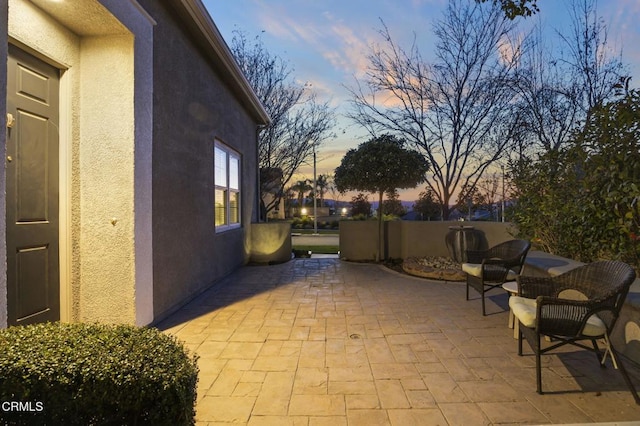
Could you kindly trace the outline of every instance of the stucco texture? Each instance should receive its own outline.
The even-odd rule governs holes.
[[[139,3],[159,22],[154,31],[153,192],[153,242],[154,312],[156,320],[247,261],[250,244],[250,223],[256,219],[256,182],[257,170],[256,123],[217,74],[215,60],[193,43],[193,37],[179,20],[180,16],[165,2],[146,0]],[[213,175],[214,171],[213,154],[216,139],[241,154],[241,228],[216,233],[214,224]]]
[[[423,221],[392,221],[385,223],[386,240],[382,249],[387,258],[399,258],[406,259],[412,257],[437,256],[449,256],[445,241],[450,226],[471,225],[482,234],[481,248],[487,248],[507,240],[513,239],[514,231],[513,225],[509,223],[483,222]],[[375,258],[375,247],[378,242],[377,221],[370,220],[368,221],[342,221],[340,225],[340,253],[343,258],[351,260],[371,260]]]
[[[151,57],[141,49],[145,42],[150,45],[153,22],[132,3],[113,0],[81,0],[59,3],[42,0],[9,0],[8,33],[13,43],[61,69],[60,140],[60,279],[61,321],[92,321],[146,324],[153,320],[152,307],[139,302],[151,298],[152,281],[151,264],[151,202],[150,198],[151,178]]]
[[[81,200],[80,204],[81,218],[80,251],[82,283],[80,295],[80,319],[86,320],[96,318],[113,321],[112,314],[131,320],[134,316],[134,258],[133,235],[134,219],[133,197],[134,129],[133,102],[133,38],[129,36],[92,37],[82,40],[81,74],[92,78],[82,78],[82,111],[81,118],[82,140],[79,156],[82,172],[80,183]],[[95,98],[89,95],[107,90],[112,95],[105,98]]]
[[[6,244],[0,244],[0,328],[5,328],[7,325],[7,292],[6,269]],[[0,61],[3,65],[7,63],[7,50],[8,2],[0,2]],[[0,99],[7,99],[7,77],[6,73],[0,73]],[[6,166],[4,160],[0,168],[0,194],[5,194],[6,178]],[[0,104],[0,124],[1,128],[6,129],[6,101]],[[6,132],[0,132],[0,158],[5,158],[6,152]],[[0,222],[0,241],[6,241],[6,230],[5,221]],[[6,201],[4,195],[0,199],[0,211],[4,212],[6,208]]]

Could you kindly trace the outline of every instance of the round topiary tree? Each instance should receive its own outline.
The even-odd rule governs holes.
[[[405,141],[394,136],[386,134],[372,139],[359,145],[357,149],[352,149],[348,151],[335,171],[334,181],[337,189],[342,193],[351,190],[372,192],[379,194],[379,200],[377,212],[378,220],[378,246],[376,250],[376,262],[380,261],[383,230],[383,218],[382,209],[384,193],[389,192],[393,193],[397,189],[412,188],[425,181],[429,165],[425,158],[416,151],[405,148]]]

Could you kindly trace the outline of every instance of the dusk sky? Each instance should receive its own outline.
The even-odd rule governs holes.
[[[338,114],[337,138],[326,141],[319,150],[317,168],[319,174],[332,174],[346,151],[367,140],[368,136],[340,114],[347,110],[349,95],[342,85],[353,85],[355,76],[361,76],[367,65],[366,57],[372,44],[382,42],[379,33],[382,18],[396,42],[408,49],[415,36],[423,56],[427,61],[431,60],[433,41],[432,22],[441,17],[448,0],[202,0],[226,42],[230,44],[234,30],[242,31],[250,38],[259,35],[268,51],[289,61],[297,80],[311,84],[320,100],[330,100]],[[598,11],[609,31],[609,43],[618,50],[622,49],[623,62],[628,65],[633,88],[640,85],[640,0],[599,0]],[[570,27],[569,14],[566,2],[562,0],[539,0],[540,13],[522,21],[522,32],[531,24],[540,24],[554,44],[560,44],[555,29]],[[401,192],[403,200],[413,201],[424,187],[423,185],[415,190]],[[312,168],[301,168],[302,177],[312,178]]]

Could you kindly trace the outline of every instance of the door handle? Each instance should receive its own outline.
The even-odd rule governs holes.
[[[8,113],[6,114],[7,118],[6,126],[7,128],[11,128],[13,127],[15,123],[15,119],[13,115],[14,114]]]

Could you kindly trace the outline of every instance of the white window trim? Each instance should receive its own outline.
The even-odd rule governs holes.
[[[240,154],[236,151],[216,139],[214,146],[214,183],[213,187],[214,193],[214,215],[213,219],[216,233],[240,228],[242,225],[242,213],[241,209],[242,195],[241,169],[242,165],[242,159]],[[215,181],[215,147],[226,153],[226,162],[225,166],[226,178],[226,185],[218,185]],[[215,191],[220,189],[225,191],[226,212],[225,210],[226,224],[215,225],[216,218],[215,217]],[[231,216],[231,193],[239,193],[238,212],[238,223],[228,223]],[[237,177],[238,189],[231,188],[231,170],[230,163],[232,158],[237,159],[238,163]]]

